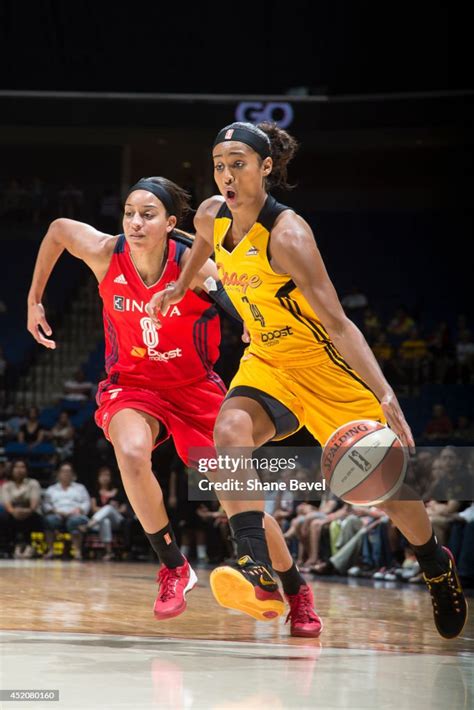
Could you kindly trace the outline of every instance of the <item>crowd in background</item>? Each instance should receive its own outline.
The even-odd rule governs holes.
[[[103,561],[126,559],[154,559],[145,537],[120,485],[117,473],[107,465],[100,466],[87,486],[68,461],[62,462],[44,487],[33,477],[23,459],[0,463],[0,551],[19,559],[39,557],[50,559],[56,556],[78,560],[95,557]],[[266,498],[266,511],[274,516],[281,526],[289,548],[302,571],[315,575],[369,577],[375,580],[422,582],[420,570],[408,543],[383,512],[376,507],[352,506],[325,492],[320,500],[302,499],[288,490]],[[442,544],[448,545],[456,557],[460,575],[467,586],[474,584],[474,500],[460,498],[474,497],[474,450],[447,446],[440,450],[420,449],[412,463],[411,482],[422,494],[436,535]],[[199,563],[217,563],[235,556],[227,517],[217,500],[201,502],[187,500],[187,478],[191,472],[175,459],[167,475],[162,471],[157,474],[163,488],[170,517],[183,554]],[[66,533],[67,542],[58,552],[55,546],[56,535]]]
[[[342,303],[348,315],[362,330],[388,380],[401,394],[417,395],[422,384],[474,384],[474,342],[469,321],[466,315],[458,313],[453,324],[443,321],[430,324],[416,318],[405,306],[401,306],[387,319],[382,318],[375,308],[370,306],[368,298],[357,287],[342,298]]]
[[[33,177],[21,181],[16,178],[7,179],[0,187],[0,218],[4,224],[13,224],[17,227],[28,226],[43,228],[59,215],[72,219],[81,220],[91,219],[96,226],[106,232],[116,233],[122,213],[122,206],[118,190],[112,187],[94,186],[85,187],[71,182],[60,184],[47,183],[38,177]]]

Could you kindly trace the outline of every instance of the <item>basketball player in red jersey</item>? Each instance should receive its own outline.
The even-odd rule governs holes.
[[[267,123],[256,125],[237,122],[220,130],[213,144],[214,177],[221,195],[209,198],[200,206],[195,217],[196,236],[188,263],[174,286],[154,296],[149,309],[157,320],[182,298],[197,271],[215,249],[222,283],[249,330],[252,342],[245,354],[216,421],[214,438],[217,450],[243,446],[253,449],[274,438],[284,438],[304,424],[322,445],[336,428],[354,419],[376,419],[389,424],[405,446],[414,449],[413,437],[392,388],[386,380],[361,332],[345,315],[326,270],[309,224],[291,209],[278,203],[267,190],[273,185],[286,188],[287,166],[296,149],[296,141],[278,126]],[[422,500],[390,500],[380,505],[409,542],[417,558],[431,594],[436,628],[445,639],[460,635],[466,619],[467,608],[451,552],[438,544]],[[253,569],[271,565],[264,533],[263,506],[247,501],[231,501],[225,504],[240,557],[235,568],[218,567],[211,576],[211,587],[220,604],[244,611],[254,588],[254,604],[258,606],[258,578]]]
[[[116,237],[101,233],[90,226],[66,218],[53,221],[41,244],[28,297],[28,329],[37,342],[48,348],[56,347],[47,321],[41,299],[53,267],[64,249],[84,260],[97,278],[103,303],[107,379],[99,384],[96,421],[113,445],[128,498],[162,564],[158,577],[159,589],[153,612],[158,620],[178,616],[186,607],[185,594],[196,584],[196,575],[178,549],[164,506],[161,489],[151,469],[151,450],[172,434],[178,454],[187,465],[189,447],[213,446],[213,426],[225,393],[225,387],[212,368],[218,356],[220,333],[217,311],[203,288],[204,281],[218,282],[215,264],[208,260],[199,271],[184,299],[165,316],[158,332],[145,308],[152,295],[176,281],[189,256],[191,240],[174,228],[188,207],[186,192],[165,178],[140,179],[130,190],[126,199],[123,222],[124,234]],[[291,569],[292,561],[278,525],[272,518],[268,524],[270,549],[279,569]],[[322,627],[314,612],[291,630],[296,635],[317,636]],[[210,292],[214,299],[233,314],[238,315],[218,287]],[[278,592],[266,589],[263,596],[281,598]],[[293,575],[282,572],[283,585]]]

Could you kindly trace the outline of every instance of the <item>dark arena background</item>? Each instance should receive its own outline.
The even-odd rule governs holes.
[[[153,452],[152,463],[181,552],[189,559],[199,578],[184,614],[161,622],[152,617],[159,563],[123,490],[114,450],[94,421],[98,383],[105,378],[102,308],[94,276],[82,261],[64,252],[54,269],[42,301],[58,348],[45,350],[27,332],[27,296],[39,247],[53,219],[70,217],[112,235],[122,234],[123,202],[130,186],[143,176],[164,175],[189,191],[193,209],[216,192],[210,150],[218,130],[233,122],[274,122],[291,133],[301,145],[289,168],[290,192],[272,192],[308,221],[346,314],[360,328],[398,399],[417,443],[412,468],[438,540],[451,549],[469,602],[474,586],[474,439],[473,186],[474,102],[467,19],[440,9],[345,3],[274,2],[166,7],[160,4],[2,0],[0,4],[0,538],[0,706],[77,709],[236,708],[468,709],[474,705],[472,618],[457,638],[448,641],[436,633],[429,593],[410,544],[379,508],[355,509],[328,494],[316,501],[302,496],[269,496],[264,509],[277,517],[290,552],[312,590],[324,628],[319,638],[294,638],[284,616],[266,624],[215,603],[208,580],[215,566],[236,561],[227,514],[216,500],[189,501],[188,480],[193,474],[178,458],[171,438]],[[86,498],[84,512],[90,518],[99,472],[108,468],[120,492],[120,516],[108,531],[91,523],[80,535],[80,546],[67,528],[53,532],[48,525],[50,490],[65,469]],[[222,339],[216,370],[228,386],[243,354],[242,326],[220,310]],[[322,446],[304,428],[278,446],[312,448]],[[19,525],[17,492],[26,473],[28,496]],[[183,227],[193,233],[192,213]]]

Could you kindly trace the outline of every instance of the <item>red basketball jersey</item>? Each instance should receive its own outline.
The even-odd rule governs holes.
[[[148,287],[142,280],[133,262],[129,246],[124,235],[119,235],[107,274],[99,285],[99,292],[103,302],[103,312],[106,348],[106,369],[109,381],[113,383],[155,389],[159,389],[185,385],[205,377],[218,378],[211,369],[219,354],[220,332],[219,316],[216,309],[206,294],[199,295],[189,290],[181,302],[169,308],[167,315],[161,317],[162,328],[156,329],[145,308],[154,293],[163,290],[168,284],[177,280],[180,273],[180,259],[186,247],[171,236],[168,241],[168,256],[161,278],[154,284]]]

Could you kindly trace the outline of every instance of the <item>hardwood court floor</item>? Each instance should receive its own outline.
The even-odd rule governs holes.
[[[423,590],[380,583],[380,588],[323,581],[314,585],[318,611],[326,624],[320,640],[291,638],[282,618],[276,622],[260,623],[241,614],[217,606],[209,589],[209,570],[198,570],[199,584],[189,595],[187,612],[167,622],[156,622],[151,612],[156,591],[155,566],[141,563],[85,563],[30,561],[0,561],[1,610],[0,687],[10,689],[60,689],[59,703],[38,702],[34,707],[58,710],[162,710],[239,710],[259,710],[287,708],[350,708],[354,710],[466,710],[474,707],[474,623],[469,620],[460,638],[450,642],[440,638],[434,629],[429,595]],[[0,703],[0,707],[24,710],[29,705]]]
[[[261,623],[239,613],[224,609],[215,602],[209,587],[209,570],[198,570],[198,584],[188,596],[188,607],[184,615],[168,621],[156,621],[151,612],[157,588],[155,583],[156,567],[145,563],[83,563],[39,560],[30,562],[3,561],[0,567],[2,609],[0,613],[2,628],[8,630],[44,631],[159,636],[163,637],[244,641],[266,641],[296,645],[307,645],[308,640],[292,638],[284,621]],[[325,622],[321,642],[332,647],[454,655],[473,650],[474,620],[471,615],[461,637],[452,641],[443,641],[434,628],[429,594],[423,589],[390,589],[390,583],[381,583],[381,588],[318,581],[313,587],[318,612]]]

